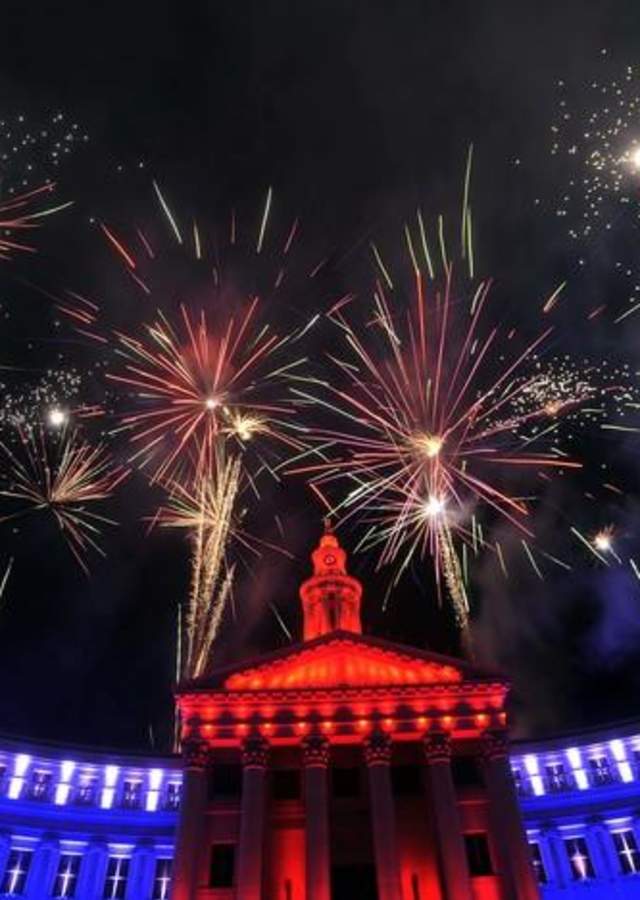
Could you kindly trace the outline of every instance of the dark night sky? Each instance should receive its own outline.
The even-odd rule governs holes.
[[[151,174],[169,188],[178,205],[196,202],[214,218],[232,203],[247,207],[273,183],[278,204],[303,219],[307,244],[327,247],[335,260],[336,293],[347,282],[349,261],[364,255],[369,237],[379,229],[393,229],[418,201],[455,214],[466,146],[475,143],[474,209],[481,222],[480,254],[514,291],[542,292],[573,268],[564,243],[533,216],[533,199],[549,181],[547,140],[554,84],[558,78],[583,77],[604,45],[632,63],[637,57],[640,11],[635,0],[544,2],[332,2],[132,2],[4,2],[0,49],[0,103],[13,110],[61,107],[86,124],[92,138],[89,150],[62,173],[61,190],[77,201],[75,210],[50,225],[38,258],[0,269],[3,307],[13,309],[1,341],[10,358],[28,358],[26,342],[47,330],[34,314],[40,308],[24,281],[110,284],[99,258],[83,252],[91,243],[89,214],[135,217],[147,202]],[[131,747],[148,747],[150,726],[159,747],[167,747],[170,724],[174,608],[187,579],[186,550],[178,537],[162,533],[143,540],[143,486],[135,482],[113,509],[123,526],[107,540],[108,560],[94,562],[90,581],[70,564],[54,530],[22,528],[19,536],[6,532],[6,547],[17,559],[0,625],[0,729],[29,736]],[[521,733],[638,715],[640,596],[622,571],[603,573],[585,559],[573,575],[533,584],[530,573],[499,584],[481,564],[474,584],[480,656],[513,676]],[[302,486],[271,496],[286,522],[294,563],[271,558],[238,592],[238,620],[225,623],[218,653],[225,659],[278,645],[284,640],[264,600],[274,602],[292,628],[298,627],[296,592],[318,531],[320,512]],[[372,564],[364,560],[352,563],[368,587],[367,627],[389,637],[449,649],[447,622],[430,608],[433,587],[415,574],[404,581],[389,613],[382,615]],[[636,444],[614,447],[630,498],[614,511],[632,540],[638,529]],[[607,272],[602,268],[588,284],[569,285],[575,293],[607,291]],[[622,352],[632,353],[633,333],[625,330]],[[549,513],[541,528],[551,535],[557,523]],[[612,338],[602,333],[599,352],[609,352]],[[568,335],[569,351],[580,351],[579,339]],[[138,160],[146,162],[143,175],[134,175]],[[522,156],[520,171],[509,163]]]

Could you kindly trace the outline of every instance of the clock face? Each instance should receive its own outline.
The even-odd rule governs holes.
[[[331,554],[329,554],[325,556],[324,560],[326,565],[334,565],[336,562],[336,558]]]

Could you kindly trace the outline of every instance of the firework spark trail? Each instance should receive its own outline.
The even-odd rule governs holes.
[[[224,458],[218,453],[214,464],[208,472],[200,472],[194,490],[190,490],[176,481],[170,487],[169,500],[160,513],[159,521],[162,526],[187,529],[190,538],[192,563],[190,592],[183,620],[182,658],[180,664],[182,677],[196,677],[202,673],[207,663],[233,581],[234,566],[228,562],[227,556],[230,538],[233,533],[243,535],[234,525],[234,513],[241,482],[241,460],[239,456]]]
[[[344,430],[321,426],[315,432],[324,445],[323,460],[289,468],[307,474],[316,488],[330,488],[337,482],[348,489],[332,508],[345,521],[356,516],[370,526],[365,544],[380,546],[379,564],[397,563],[404,570],[413,556],[427,553],[433,557],[438,585],[444,577],[464,638],[468,627],[466,594],[452,534],[464,541],[476,540],[466,525],[477,505],[508,520],[526,537],[531,536],[528,504],[507,490],[507,471],[569,470],[580,464],[553,454],[553,447],[535,453],[525,448],[517,427],[534,420],[549,422],[548,399],[536,406],[533,385],[540,376],[527,370],[553,329],[545,325],[531,341],[503,357],[510,345],[495,323],[482,331],[490,284],[484,280],[467,292],[471,299],[466,310],[461,309],[441,220],[438,227],[442,274],[431,277],[433,258],[424,251],[421,259],[416,248],[428,246],[422,216],[418,218],[421,241],[413,239],[408,225],[405,230],[413,275],[412,302],[404,304],[400,284],[376,247],[373,254],[381,276],[374,285],[374,316],[363,331],[350,323],[341,309],[330,316],[347,341],[348,361],[331,356],[343,384],[318,382],[317,392],[293,388],[296,395],[345,419]],[[470,275],[473,256],[468,227],[461,234]],[[555,418],[585,399],[582,395],[552,410]],[[517,405],[526,394],[524,410]]]
[[[5,570],[0,581],[0,610],[6,605],[5,594],[7,585],[13,566],[14,559],[11,557],[5,568]]]
[[[128,473],[126,469],[112,464],[111,459],[103,445],[93,446],[81,439],[73,432],[62,435],[56,442],[41,429],[39,433],[28,434],[21,432],[21,451],[12,450],[4,443],[0,443],[0,450],[7,464],[6,487],[0,490],[0,495],[19,504],[18,511],[4,515],[0,521],[6,521],[26,514],[31,511],[47,511],[51,513],[64,536],[70,550],[83,570],[89,572],[84,556],[90,547],[104,556],[98,541],[101,524],[115,524],[112,520],[88,508],[109,499]]]
[[[34,209],[34,205],[42,195],[51,193],[55,188],[55,184],[48,184],[13,197],[9,200],[0,202],[0,259],[9,260],[14,252],[35,252],[35,248],[32,244],[17,241],[12,236],[14,232],[22,233],[36,229],[43,218],[73,206],[72,201],[39,209]]]

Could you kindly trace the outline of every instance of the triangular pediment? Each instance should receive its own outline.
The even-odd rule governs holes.
[[[403,648],[381,641],[374,642],[358,635],[336,634],[288,650],[283,654],[226,674],[223,683],[224,688],[231,691],[281,690],[311,688],[402,686],[412,686],[459,683],[465,678],[460,667],[447,659]]]

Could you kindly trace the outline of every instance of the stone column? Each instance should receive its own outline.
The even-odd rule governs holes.
[[[309,735],[303,743],[305,818],[306,900],[331,900],[330,875],[330,852],[328,806],[328,770],[330,747],[328,740],[320,735]]]
[[[539,900],[540,893],[531,862],[527,839],[509,762],[507,733],[500,731],[485,732],[483,743],[490,823],[496,846],[505,900]]]
[[[11,842],[9,836],[5,831],[0,834],[0,877],[4,875],[11,847]]]
[[[104,892],[104,884],[108,862],[108,849],[105,843],[97,841],[89,844],[81,862],[76,895],[83,900],[95,900],[102,897]]]
[[[268,757],[268,743],[260,736],[249,738],[244,744],[242,757],[243,767],[242,796],[239,846],[236,867],[236,895],[239,900],[262,900],[263,855],[266,805],[265,786],[265,775]]]
[[[617,875],[621,873],[612,837],[603,823],[598,819],[594,819],[589,822],[585,836],[596,877],[606,880],[615,881]]]
[[[209,760],[209,748],[205,741],[195,739],[184,743],[182,749],[183,761],[183,782],[175,846],[171,895],[172,900],[195,900],[197,885],[199,856],[202,840],[202,828],[207,798],[207,767]]]
[[[429,795],[430,813],[433,817],[435,828],[443,892],[443,900],[472,900],[472,892],[456,794],[451,769],[451,741],[446,733],[431,733],[424,737],[424,750],[426,761],[426,779]]]
[[[547,841],[551,859],[554,861],[550,875],[550,881],[559,887],[565,888],[571,884],[572,880],[571,868],[569,863],[563,838],[555,825],[548,825],[544,830]]]
[[[58,841],[54,837],[45,836],[37,846],[34,852],[26,882],[25,896],[33,900],[39,900],[43,897],[51,895],[53,891],[53,886],[60,854]]]
[[[127,900],[138,900],[138,898],[146,898],[151,896],[153,887],[154,865],[155,856],[152,845],[141,844],[136,846],[132,854],[125,896]]]
[[[401,900],[402,896],[400,874],[396,841],[396,827],[394,801],[392,792],[389,767],[391,759],[392,743],[388,735],[381,732],[375,732],[365,741],[365,759],[368,769],[369,786],[378,893],[379,900]]]
[[[537,840],[548,884],[564,884],[560,878],[559,865],[557,862],[553,844],[554,837],[550,827],[546,825],[540,828]]]

